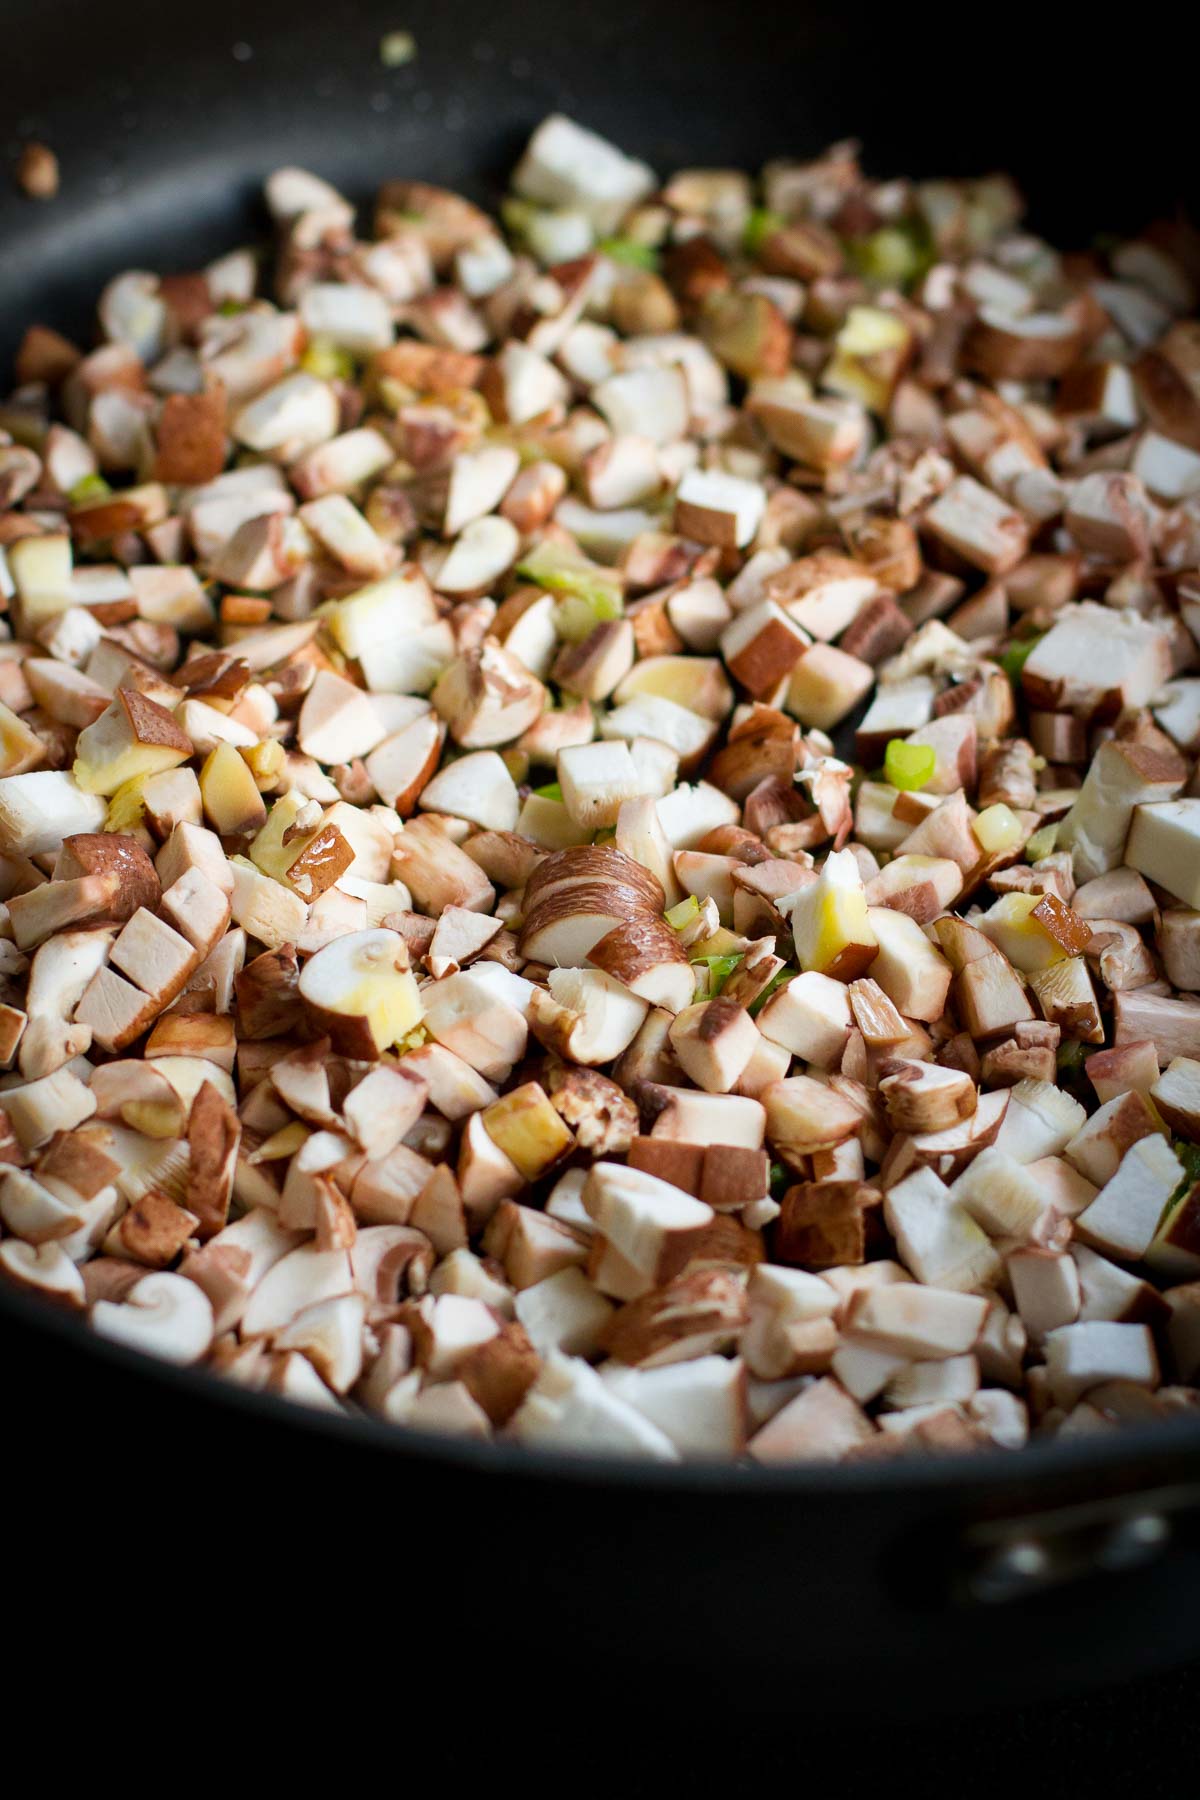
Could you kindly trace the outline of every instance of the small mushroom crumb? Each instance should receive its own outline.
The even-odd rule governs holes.
[[[411,178],[386,184],[369,223],[318,173],[281,167],[266,182],[274,265],[240,249],[185,273],[120,272],[98,297],[95,348],[29,324],[0,443],[0,1276],[122,1344],[305,1405],[479,1439],[644,1457],[789,1463],[1013,1449],[1200,1407],[1200,246],[1178,223],[1079,256],[1032,236],[1008,181],[873,181],[843,145],[814,162],[660,173],[560,114],[533,132],[497,222],[466,197]],[[17,178],[34,198],[58,190],[53,152],[27,144]],[[379,46],[387,68],[412,60],[414,39],[395,30]]]
[[[60,173],[57,155],[48,145],[32,140],[24,146],[18,159],[16,177],[18,184],[28,197],[40,200],[52,200],[59,191]]]
[[[396,68],[405,66],[413,61],[417,55],[417,42],[411,31],[397,30],[386,34],[380,41],[380,61],[385,68]]]

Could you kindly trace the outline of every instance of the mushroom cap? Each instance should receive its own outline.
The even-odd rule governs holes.
[[[410,971],[407,945],[400,933],[383,928],[349,933],[332,941],[307,961],[299,977],[298,992],[314,1026],[330,1036],[335,1053],[372,1061],[420,1022],[422,1007],[416,983]]]
[[[580,845],[561,850],[545,857],[529,877],[525,892],[526,912],[553,891],[571,883],[613,881],[634,892],[644,906],[655,912],[661,912],[664,902],[661,884],[644,866],[612,845]]]
[[[581,967],[597,942],[618,927],[647,916],[638,891],[616,881],[575,881],[556,887],[527,910],[519,946],[521,955],[530,961],[567,967]]]
[[[211,1346],[213,1334],[213,1309],[206,1294],[192,1281],[170,1272],[154,1272],[134,1284],[122,1305],[100,1300],[92,1307],[91,1322],[94,1329],[109,1339],[183,1365],[197,1362]]]
[[[675,1013],[690,1005],[694,997],[695,979],[692,967],[674,931],[658,917],[646,916],[624,921],[592,946],[588,956],[594,966],[623,983],[632,994]]]

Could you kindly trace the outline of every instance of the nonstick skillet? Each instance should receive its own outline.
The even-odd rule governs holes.
[[[1024,1454],[787,1471],[645,1466],[436,1440],[358,1419],[332,1419],[138,1359],[12,1293],[0,1291],[0,1335],[8,1453],[42,1537],[127,1544],[130,1519],[141,1519],[151,1566],[176,1529],[198,1557],[214,1550],[276,1574],[277,1628],[303,1615],[331,1531],[354,1545],[354,1573],[337,1584],[350,1617],[370,1617],[386,1585],[433,1645],[504,1617],[482,1640],[498,1685],[566,1654],[578,1668],[706,1674],[721,1687],[771,1681],[817,1699],[910,1712],[1078,1688],[1200,1652],[1200,1422],[1034,1446]],[[259,0],[220,10],[64,2],[4,6],[7,150],[38,137],[60,156],[62,193],[39,207],[7,183],[0,194],[0,348],[7,357],[30,318],[84,334],[101,283],[123,266],[185,268],[264,231],[256,196],[269,169],[296,161],[362,198],[387,176],[419,176],[492,200],[532,124],[560,107],[662,169],[683,162],[756,166],[769,155],[814,153],[838,136],[861,135],[869,169],[942,174],[1009,168],[1033,198],[1033,223],[1070,245],[1200,199],[1186,127],[1187,26],[1168,55],[1155,31],[1122,36],[1066,7],[1025,14],[813,5],[563,6],[417,0],[310,10]],[[400,69],[383,66],[380,39],[400,27],[414,35],[417,58]]]

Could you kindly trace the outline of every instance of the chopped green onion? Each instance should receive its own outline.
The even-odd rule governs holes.
[[[700,903],[698,898],[692,894],[668,910],[664,916],[667,924],[679,932],[696,919],[700,911]]]
[[[569,594],[560,600],[555,609],[554,622],[557,633],[564,642],[577,643],[586,640],[600,624],[620,618],[621,610],[620,600],[613,601],[602,595],[587,598]]]
[[[752,1001],[747,1009],[751,1017],[755,1018],[775,992],[795,977],[797,971],[786,967],[778,972],[767,984],[759,995]]]
[[[532,790],[534,796],[556,802],[562,803],[563,797],[560,783],[556,781],[536,788]]]
[[[1069,1039],[1061,1042],[1056,1054],[1057,1076],[1058,1086],[1085,1105],[1094,1104],[1096,1098],[1086,1075],[1086,1061],[1090,1052],[1079,1040]]]
[[[592,562],[578,552],[558,545],[544,543],[536,546],[517,567],[518,575],[560,598],[560,605],[556,608],[555,625],[560,636],[567,642],[582,642],[599,624],[622,616],[623,584],[616,571]]]
[[[708,997],[716,997],[721,991],[726,981],[743,959],[744,953],[704,956],[692,960],[707,967],[709,974]]]
[[[891,739],[886,746],[884,768],[885,780],[899,791],[918,791],[928,784],[936,771],[936,751],[932,746],[908,743],[901,739]]]
[[[597,250],[616,263],[650,272],[656,272],[659,265],[658,253],[653,247],[628,237],[611,237],[600,240]]]
[[[1160,1218],[1160,1226],[1187,1195],[1200,1178],[1200,1145],[1177,1138],[1172,1138],[1172,1147],[1184,1170],[1184,1175],[1168,1200]]]
[[[341,379],[349,381],[355,379],[356,365],[349,353],[325,337],[314,337],[301,358],[300,367],[311,376],[326,380]]]
[[[766,208],[754,208],[748,216],[743,231],[743,249],[748,256],[757,256],[767,238],[785,226],[786,222],[782,216]]]
[[[519,240],[524,240],[527,232],[534,219],[537,210],[532,203],[514,195],[504,197],[500,207],[501,218],[510,235]]]
[[[906,285],[914,281],[927,271],[933,259],[927,236],[916,223],[884,226],[864,238],[852,240],[847,247],[852,262],[860,275],[870,281],[889,286]]]
[[[1058,822],[1053,822],[1034,832],[1027,841],[1025,848],[1025,855],[1028,863],[1032,864],[1053,853],[1058,836]]]
[[[792,1174],[785,1165],[779,1162],[770,1163],[769,1181],[770,1193],[776,1199],[780,1198],[788,1186],[792,1185]]]
[[[93,473],[85,476],[69,490],[68,498],[73,505],[78,505],[109,496],[112,492],[110,484],[99,474]]]
[[[1009,645],[1000,658],[1000,665],[1013,683],[1019,682],[1025,663],[1045,633],[1037,633],[1030,636],[1016,640]]]
[[[227,317],[234,317],[240,315],[245,309],[247,303],[233,298],[225,298],[217,309],[220,316]]]

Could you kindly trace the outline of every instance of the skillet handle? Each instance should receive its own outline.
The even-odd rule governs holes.
[[[1163,1554],[1171,1543],[1200,1529],[1200,1482],[1148,1489],[1016,1518],[990,1521],[970,1528],[964,1537],[963,1557],[956,1586],[960,1600],[990,1606],[1017,1601],[1072,1582],[1142,1567]]]

